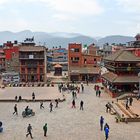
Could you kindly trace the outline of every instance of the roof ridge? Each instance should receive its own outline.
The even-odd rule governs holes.
[[[119,52],[118,56],[115,56],[117,57],[113,60],[116,60],[124,51],[125,50],[120,50],[120,54]]]

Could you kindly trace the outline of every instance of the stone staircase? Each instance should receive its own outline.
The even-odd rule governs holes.
[[[121,121],[124,122],[140,122],[140,118],[138,114],[134,113],[130,108],[128,109],[125,108],[125,104],[121,102],[118,102],[113,105],[116,105],[121,112],[122,117],[121,115]]]

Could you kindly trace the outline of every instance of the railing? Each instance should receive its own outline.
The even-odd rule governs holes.
[[[106,65],[105,63],[105,67],[108,69],[116,71],[140,71],[140,68],[138,67],[131,66],[133,67],[129,66],[118,66]]]
[[[37,68],[37,64],[27,64],[25,65],[29,68]]]
[[[28,55],[21,55],[20,54],[19,59],[44,59],[45,58],[43,54],[43,56],[41,55],[34,55],[31,57]]]

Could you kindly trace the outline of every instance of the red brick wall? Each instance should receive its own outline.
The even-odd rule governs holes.
[[[75,44],[69,44],[68,49],[68,60],[69,66],[81,66],[82,56],[82,44],[78,44],[74,43]],[[73,63],[71,59],[72,57],[74,60],[75,57],[79,57],[79,61],[77,63]],[[74,49],[79,49],[79,52],[75,52],[71,51]]]

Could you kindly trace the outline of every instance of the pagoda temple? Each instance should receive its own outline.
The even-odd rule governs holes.
[[[140,71],[140,57],[135,56],[134,54],[129,51],[125,50],[120,50],[115,53],[105,58],[104,57],[104,62],[105,66],[108,70],[108,72],[102,75],[102,84],[104,85],[105,89],[105,91],[111,95],[112,97],[116,97],[123,94],[128,93],[134,93],[134,91],[137,91],[138,93],[139,81],[138,74]]]

